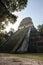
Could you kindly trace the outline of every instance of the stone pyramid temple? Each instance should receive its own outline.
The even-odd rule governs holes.
[[[9,37],[9,39],[1,45],[0,46],[0,52],[7,53],[30,53],[34,52],[35,53],[43,52],[43,36],[41,35],[40,34],[34,26],[31,18],[29,17],[25,18],[21,21],[21,22],[18,29],[12,36],[13,37]]]

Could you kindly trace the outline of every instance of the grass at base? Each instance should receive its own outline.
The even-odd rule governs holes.
[[[0,52],[0,56],[4,56],[13,57],[18,57],[23,58],[34,59],[43,61],[43,53],[34,53],[22,54],[7,54],[3,53],[5,54],[1,53]]]

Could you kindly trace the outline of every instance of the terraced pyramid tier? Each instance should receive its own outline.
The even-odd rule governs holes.
[[[20,24],[19,28],[9,39],[0,45],[0,52],[7,53],[23,53],[36,52],[43,52],[43,36],[41,35],[40,34],[34,26],[31,18],[30,17],[26,17],[28,18],[23,19],[21,23]]]

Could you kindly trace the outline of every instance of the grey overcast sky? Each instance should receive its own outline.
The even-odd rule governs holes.
[[[31,17],[34,25],[36,28],[39,24],[43,24],[43,0],[28,0],[28,3],[26,8],[19,12],[14,12],[14,15],[15,13],[18,17],[17,21],[13,26],[10,24],[9,23],[9,28],[8,29],[12,27],[12,28],[17,29],[22,19],[26,17]]]

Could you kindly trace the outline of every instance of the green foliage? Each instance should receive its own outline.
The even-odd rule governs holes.
[[[2,41],[5,41],[4,33],[0,33],[0,44],[4,42]]]
[[[14,34],[14,31],[11,27],[11,29],[7,34],[6,30],[5,33],[4,33],[0,31],[0,44],[5,42],[10,36]]]
[[[4,53],[0,53],[0,57],[2,55],[8,57],[12,57],[14,59],[18,58],[18,59],[22,58],[27,59],[34,59],[38,61],[42,61],[42,65],[43,63],[43,53],[34,53],[22,54],[12,54]]]
[[[6,42],[2,43],[2,45],[0,45],[0,49],[3,49],[1,50],[0,51],[4,52],[8,52],[11,53],[9,52],[14,53],[17,49],[17,47],[18,49],[21,45],[23,41],[27,31],[27,28],[19,30],[18,31],[13,34],[13,35],[8,38],[7,38]]]
[[[4,43],[9,37],[7,31],[6,33],[0,32],[0,44]]]
[[[38,31],[41,33],[43,33],[43,24],[38,26]]]
[[[28,0],[1,0],[5,2],[3,3],[6,4],[7,9],[12,12],[13,11],[18,10],[16,11],[23,9],[24,9],[25,5],[26,7],[27,1]]]
[[[10,56],[15,57],[25,58],[30,59],[34,59],[43,61],[43,53],[29,53],[27,54],[9,54]],[[6,53],[6,55],[7,55],[7,54]]]
[[[16,21],[17,17],[17,16],[12,14],[12,12],[21,10],[25,8],[27,4],[27,0],[0,0],[0,22],[5,21],[7,19],[8,19],[7,23],[9,21],[12,23]]]

